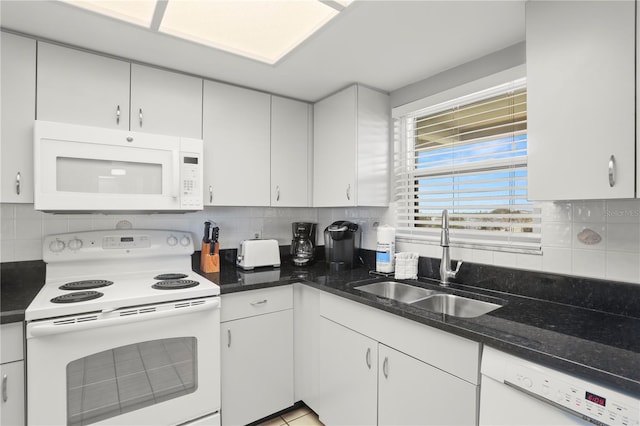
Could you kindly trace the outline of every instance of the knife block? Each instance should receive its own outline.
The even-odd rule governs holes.
[[[211,243],[206,243],[202,242],[202,247],[200,263],[200,270],[206,273],[216,272],[220,272],[219,242],[214,243],[213,255],[211,252]]]

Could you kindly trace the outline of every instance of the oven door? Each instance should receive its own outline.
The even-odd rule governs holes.
[[[219,297],[214,297],[115,310],[111,312],[87,314],[27,323],[27,424],[32,425],[126,425],[175,425],[203,418],[210,419],[213,424],[219,421],[220,398]]]
[[[109,211],[180,210],[180,199],[180,137],[157,135],[58,123],[36,121],[34,135],[35,209],[45,211]]]

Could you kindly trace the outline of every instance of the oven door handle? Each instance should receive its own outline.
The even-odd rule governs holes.
[[[104,312],[94,315],[84,315],[80,321],[68,321],[56,323],[54,319],[43,323],[31,323],[27,325],[27,338],[38,337],[64,333],[74,332],[94,329],[103,327],[120,325],[165,318],[216,309],[219,309],[220,303],[219,297],[207,299],[202,303],[197,303],[198,301],[174,302],[172,308],[149,312],[148,311],[149,307],[145,307],[139,311],[147,310],[147,312],[141,313],[135,313],[135,308],[126,308],[119,310],[105,310]]]

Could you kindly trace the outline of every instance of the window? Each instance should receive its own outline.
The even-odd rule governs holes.
[[[402,241],[439,243],[442,209],[449,209],[451,246],[531,253],[540,252],[540,208],[527,200],[527,144],[526,79],[516,81],[409,113],[395,119],[396,163],[397,238]]]

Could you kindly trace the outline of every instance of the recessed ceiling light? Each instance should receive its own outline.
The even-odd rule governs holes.
[[[341,12],[353,0],[155,0],[63,0],[67,3],[181,38],[273,65]]]
[[[60,0],[66,3],[117,19],[138,25],[150,27],[156,6],[156,0],[129,0],[125,1],[117,0]]]

